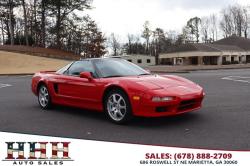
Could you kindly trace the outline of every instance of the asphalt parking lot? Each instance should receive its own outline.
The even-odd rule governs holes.
[[[132,123],[128,125],[116,125],[110,122],[105,114],[91,111],[59,106],[52,110],[44,110],[40,108],[36,96],[31,92],[30,87],[32,76],[0,76],[0,131],[5,131],[67,137],[109,141],[146,144],[187,147],[232,150],[250,150],[250,70],[246,69],[230,70],[200,71],[176,75],[184,77],[197,83],[204,88],[206,95],[201,109],[193,112],[175,116],[156,118],[150,118],[136,117]]]

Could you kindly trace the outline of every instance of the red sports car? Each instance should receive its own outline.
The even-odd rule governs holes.
[[[196,110],[202,107],[202,101],[204,97],[203,88],[196,84],[184,78],[176,76],[168,75],[161,76],[152,74],[145,70],[125,60],[113,58],[103,58],[101,59],[90,59],[75,61],[57,71],[48,71],[38,72],[33,76],[31,88],[33,92],[38,98],[38,102],[42,108],[47,109],[55,104],[64,105],[105,112],[114,123],[124,123],[130,121],[134,116],[155,117],[166,116],[180,114]]]

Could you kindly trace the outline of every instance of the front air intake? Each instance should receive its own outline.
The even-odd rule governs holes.
[[[169,107],[156,107],[155,111],[156,113],[167,112],[168,108]]]

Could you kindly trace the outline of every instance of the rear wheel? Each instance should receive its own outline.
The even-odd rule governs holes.
[[[133,115],[131,105],[128,97],[126,93],[118,89],[117,89],[110,91],[106,98],[105,103],[105,110],[111,121],[117,124],[122,124],[130,122],[133,118]]]
[[[43,84],[39,87],[38,96],[38,101],[40,105],[43,109],[48,109],[52,107],[51,97],[50,96],[49,91],[46,85],[44,84]]]

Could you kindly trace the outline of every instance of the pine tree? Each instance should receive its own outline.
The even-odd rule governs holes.
[[[55,1],[53,0],[49,0],[49,2],[48,4],[51,11],[51,16],[55,16],[56,18],[56,28],[55,26],[56,36],[57,48],[60,49],[61,49],[62,46],[61,43],[62,30],[63,26],[62,26],[64,21],[67,21],[68,17],[69,19],[70,14],[74,14],[74,11],[78,10],[79,11],[83,11],[86,9],[91,9],[90,3],[91,5],[92,1],[93,0],[59,0]]]

